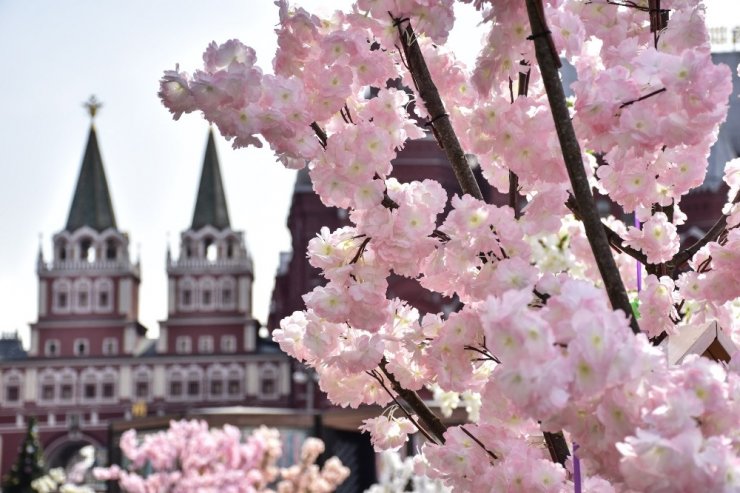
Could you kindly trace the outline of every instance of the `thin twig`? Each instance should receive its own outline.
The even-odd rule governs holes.
[[[665,87],[651,92],[645,95],[635,99],[623,103],[618,107],[621,109],[629,106],[637,102],[642,101],[656,95],[668,91]]]
[[[383,358],[379,366],[381,371],[388,380],[392,388],[412,409],[423,423],[428,431],[435,437],[440,444],[445,442],[444,434],[447,429],[440,419],[424,402],[415,392],[405,388],[397,381],[392,373],[387,370],[387,360]]]
[[[397,406],[425,437],[430,443],[436,443],[436,441],[417,421],[412,414],[407,411],[403,405],[399,402],[394,394],[387,388],[383,379],[375,370],[367,372],[367,374],[376,379],[376,380],[388,394]]]

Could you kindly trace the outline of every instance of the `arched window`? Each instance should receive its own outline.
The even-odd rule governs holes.
[[[105,401],[115,401],[117,397],[117,389],[118,375],[117,371],[112,368],[108,367],[104,371],[101,377],[101,399]]]
[[[70,403],[74,402],[76,393],[76,375],[74,371],[69,368],[66,368],[58,374],[59,379],[57,396],[60,401],[66,403]]]
[[[22,374],[17,370],[12,370],[3,376],[3,392],[2,397],[4,405],[19,405],[21,402],[21,392],[23,380]]]
[[[226,376],[224,369],[221,365],[214,365],[208,369],[208,396],[210,399],[219,400],[224,397],[225,388],[224,381]]]
[[[276,367],[271,364],[266,364],[261,367],[260,372],[260,379],[259,396],[261,399],[270,400],[278,398],[278,372]]]
[[[59,356],[61,351],[60,341],[57,339],[49,339],[45,341],[44,352],[45,356],[51,356],[49,357]]]
[[[93,298],[94,300],[94,311],[98,313],[107,313],[111,312],[113,308],[112,297],[113,286],[111,280],[103,278],[95,281],[93,290],[94,294]]]
[[[87,237],[83,238],[79,241],[79,260],[89,262],[94,262],[96,259],[96,251],[92,239]]]
[[[217,260],[218,256],[217,246],[215,243],[213,238],[208,237],[203,240],[203,249],[206,259],[212,262]]]
[[[176,353],[181,354],[188,354],[192,352],[192,340],[191,336],[177,336],[175,340],[175,346]]]
[[[67,258],[67,251],[68,245],[66,239],[61,239],[57,241],[56,250],[56,259],[60,261],[65,261]]]
[[[214,292],[215,284],[213,279],[207,277],[200,280],[199,290],[201,294],[200,309],[204,311],[208,311],[213,310],[215,305],[214,298]]]
[[[187,277],[180,280],[178,284],[179,300],[179,306],[182,311],[191,311],[195,309],[196,282],[192,278]]]
[[[52,289],[52,294],[53,298],[52,303],[52,308],[55,313],[65,314],[71,312],[71,296],[72,286],[68,279],[58,279],[53,282]]]
[[[202,335],[198,337],[198,353],[208,354],[213,353],[214,349],[214,339],[212,335]]]
[[[243,387],[242,383],[244,379],[244,373],[242,368],[233,364],[228,371],[226,380],[227,394],[227,398],[232,399],[238,399],[242,397],[243,391]]]
[[[78,338],[74,340],[73,349],[75,356],[85,356],[89,355],[89,340],[86,338]]]
[[[192,400],[201,399],[202,388],[201,387],[203,378],[203,373],[201,369],[193,366],[189,369],[187,373],[186,393],[188,399]]]
[[[147,367],[141,366],[135,369],[133,377],[133,395],[136,400],[149,401],[151,389],[151,370]]]
[[[53,370],[47,369],[42,372],[39,376],[38,395],[38,401],[45,403],[50,403],[55,401],[57,397],[57,388],[55,374]]]
[[[236,352],[237,341],[235,335],[222,335],[220,344],[222,352],[227,353],[232,353]]]
[[[179,367],[174,367],[169,370],[167,377],[167,383],[168,395],[171,400],[182,400],[185,394],[184,389],[184,383],[185,379],[183,370]]]
[[[96,370],[92,368],[87,368],[82,371],[80,376],[81,394],[81,400],[84,402],[92,402],[97,400],[99,396],[99,383],[98,374]]]
[[[89,279],[81,278],[74,281],[74,306],[74,311],[78,313],[90,313],[92,310],[92,303],[91,299],[92,291],[92,285]]]
[[[111,261],[118,259],[118,246],[117,241],[111,238],[106,241],[105,246],[105,259]]]
[[[233,277],[229,276],[224,276],[219,280],[220,302],[220,308],[223,310],[232,310],[236,308],[236,283]]]

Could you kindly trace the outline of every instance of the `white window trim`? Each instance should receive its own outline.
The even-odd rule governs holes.
[[[279,372],[277,366],[270,364],[261,365],[259,372],[258,393],[258,397],[263,400],[275,400],[279,399]],[[263,387],[262,385],[263,381],[269,373],[274,380],[274,392],[267,394],[262,391]]]
[[[0,402],[2,402],[4,406],[11,407],[18,407],[22,405],[24,401],[24,380],[23,375],[20,371],[13,369],[5,374],[3,377],[3,382],[2,391],[0,394]],[[11,386],[18,386],[18,399],[14,401],[7,400],[7,388]]]
[[[75,356],[90,356],[90,344],[89,339],[85,338],[77,338],[74,340],[73,351]],[[79,347],[81,344],[84,345],[85,349],[82,353],[79,351]]]
[[[214,337],[211,335],[202,335],[198,337],[198,352],[204,354],[212,354],[214,351]]]
[[[52,312],[60,314],[70,314],[73,301],[72,298],[72,287],[70,282],[66,279],[56,279],[52,285]],[[66,294],[66,303],[64,307],[60,306],[59,301],[59,294],[63,293]]]
[[[92,283],[86,278],[76,280],[73,285],[72,305],[74,313],[85,314],[92,313],[93,309],[92,288]],[[87,298],[87,302],[84,306],[79,303],[79,295],[86,292]]]
[[[44,356],[60,356],[61,352],[61,344],[59,339],[47,339],[44,344]],[[56,347],[56,351],[54,354],[50,354],[50,348],[53,343]]]
[[[93,309],[95,313],[109,313],[113,311],[113,284],[111,280],[107,278],[97,279],[94,284],[93,289],[94,296],[93,297]],[[100,295],[103,293],[107,293],[107,297],[108,301],[106,305],[100,305]]]
[[[175,352],[178,354],[188,354],[192,353],[192,336],[181,335],[176,337],[175,342]]]
[[[114,355],[118,355],[119,350],[118,345],[118,339],[114,337],[108,337],[103,339],[102,346],[101,350],[103,355],[108,355],[112,356]]]
[[[237,340],[236,336],[232,335],[222,335],[220,339],[220,346],[221,352],[226,353],[235,353],[237,346]]]

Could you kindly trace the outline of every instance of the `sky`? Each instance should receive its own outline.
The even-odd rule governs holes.
[[[209,42],[237,38],[256,49],[260,66],[268,72],[275,49],[274,29],[278,14],[272,0],[73,0],[0,0],[0,60],[4,61],[0,83],[0,332],[18,331],[27,338],[29,324],[37,319],[37,294],[36,259],[40,247],[47,262],[51,257],[51,237],[65,226],[91,122],[82,104],[93,93],[104,103],[95,123],[118,226],[130,235],[130,254],[141,261],[140,320],[156,336],[159,321],[165,319],[167,294],[165,257],[168,244],[177,253],[180,233],[190,226],[209,125],[198,115],[187,115],[175,122],[156,96],[160,74],[179,63],[184,70],[200,69],[202,52]],[[265,323],[280,251],[290,250],[290,236],[285,224],[296,173],[277,164],[268,149],[233,149],[219,135],[217,145],[233,229],[243,230],[255,264],[254,315]],[[713,0],[707,4],[710,25],[740,25],[739,0]],[[451,45],[464,48],[477,44],[481,33],[468,27],[453,31]],[[345,3],[337,0],[295,0],[309,11],[324,12]],[[458,12],[463,24],[475,17],[471,8]],[[469,50],[459,55],[469,63],[476,54]]]

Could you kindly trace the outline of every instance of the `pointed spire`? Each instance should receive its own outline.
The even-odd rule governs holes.
[[[209,129],[208,138],[193,219],[191,229],[196,230],[208,225],[220,230],[230,228],[230,223],[224,190],[213,132]]]
[[[102,231],[108,228],[116,228],[115,218],[94,126],[91,124],[89,136],[73,199],[65,229],[71,232],[83,226],[88,226],[98,231]]]

